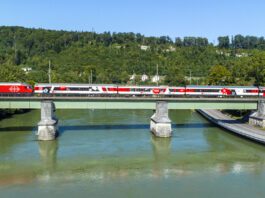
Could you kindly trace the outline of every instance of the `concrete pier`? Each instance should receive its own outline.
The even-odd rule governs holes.
[[[41,102],[41,120],[38,124],[38,130],[37,134],[38,136],[38,140],[53,140],[56,138],[58,129],[57,128],[58,121],[56,117],[55,116],[55,106],[53,102],[53,101],[48,100],[44,100],[42,101]]]
[[[160,137],[170,137],[172,133],[171,122],[171,121],[168,116],[168,103],[165,101],[157,101],[156,104],[156,110],[155,114],[151,117],[150,125],[150,129],[155,136]]]
[[[258,102],[257,111],[251,114],[249,118],[249,124],[253,125],[254,126],[258,126],[264,128],[265,128],[265,101],[263,100],[261,100]]]

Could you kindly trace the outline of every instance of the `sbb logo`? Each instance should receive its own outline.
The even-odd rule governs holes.
[[[10,92],[19,92],[20,90],[21,89],[17,86],[11,86],[9,89]]]

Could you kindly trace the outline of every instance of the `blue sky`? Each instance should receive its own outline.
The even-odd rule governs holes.
[[[217,42],[217,37],[221,35],[233,35],[238,34],[260,36],[265,36],[265,0],[0,0],[0,25],[12,25],[60,30],[89,31],[93,30],[97,32],[111,31],[112,32],[131,32],[140,33],[149,36],[156,36],[167,35],[171,38],[189,36],[198,36],[207,37],[210,42]]]

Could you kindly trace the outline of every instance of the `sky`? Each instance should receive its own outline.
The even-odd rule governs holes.
[[[94,31],[100,33],[105,31],[116,32],[129,32],[140,33],[146,36],[170,36],[173,40],[175,37],[194,36],[207,37],[210,42],[217,43],[217,36],[231,36],[237,34],[259,36],[265,36],[265,0],[0,0],[0,26],[19,26],[60,30],[85,31]]]

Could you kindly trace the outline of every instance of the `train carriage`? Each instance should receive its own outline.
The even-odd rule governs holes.
[[[200,86],[188,85],[190,86],[186,86],[186,92],[185,92],[187,96],[211,96],[215,97],[227,95],[231,95],[233,93],[229,89],[222,86]]]
[[[225,96],[242,97],[257,97],[259,93],[259,89],[257,87],[253,86],[187,86],[186,89],[186,95],[189,96],[206,96],[211,97],[209,96],[221,97]]]
[[[39,83],[41,84],[36,84],[34,88],[34,92],[37,94],[41,94],[58,95],[102,95],[107,94],[105,95],[113,94],[117,94],[117,86],[115,85],[106,85],[86,84],[75,84],[55,83],[50,83],[52,84],[44,83]]]
[[[259,88],[254,86],[228,86],[226,87],[232,91],[232,95],[234,96],[245,97],[257,97],[259,94]]]
[[[169,87],[161,86],[162,87],[154,86],[117,86],[118,94],[121,95],[132,95],[136,96],[159,95],[163,95],[167,92],[168,88]]]

